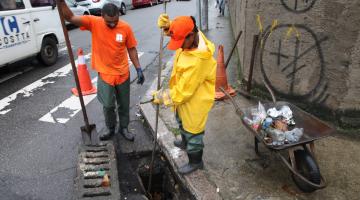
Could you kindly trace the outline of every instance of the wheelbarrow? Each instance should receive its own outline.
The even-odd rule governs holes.
[[[222,90],[231,101],[235,108],[236,114],[240,117],[243,124],[254,136],[254,146],[256,154],[260,156],[258,148],[259,143],[261,143],[269,150],[280,159],[291,172],[292,179],[301,191],[308,193],[314,192],[316,190],[321,189],[326,187],[326,180],[322,177],[315,155],[315,146],[314,141],[323,138],[327,137],[336,132],[335,129],[318,118],[287,102],[276,102],[272,92],[270,91],[273,97],[273,102],[263,104],[266,110],[274,107],[279,110],[283,106],[289,106],[293,113],[293,117],[296,123],[296,127],[303,128],[303,135],[297,142],[279,145],[275,145],[264,140],[264,133],[262,129],[255,130],[246,122],[245,118],[252,118],[251,110],[257,107],[252,107],[241,109],[239,107],[232,97],[223,90]],[[287,151],[287,159],[284,155],[283,151]]]

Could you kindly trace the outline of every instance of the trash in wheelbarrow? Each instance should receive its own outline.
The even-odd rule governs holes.
[[[251,108],[251,112],[252,120],[245,116],[244,121],[254,130],[260,134],[262,139],[269,145],[278,146],[285,144],[293,143],[299,141],[303,134],[303,128],[295,127],[295,123],[292,112],[289,106],[285,105],[278,110],[274,107],[270,108],[266,111],[264,106],[259,101],[257,108]]]
[[[263,122],[266,117],[266,111],[263,105],[259,102],[258,106],[257,108],[253,108],[251,109],[251,113],[252,119],[247,118],[249,117],[244,117],[244,119],[248,125],[249,125],[256,131],[258,131]]]
[[[278,110],[274,107],[271,108],[267,110],[267,115],[272,118],[282,118],[286,121],[288,125],[295,125],[295,122],[293,118],[293,114],[292,111],[289,106],[285,105],[281,107],[280,110]]]
[[[272,143],[272,145],[276,146],[280,145],[293,143],[299,141],[303,134],[303,128],[295,128],[289,131],[285,131],[285,132],[278,129],[269,128],[264,131],[266,132],[269,137],[270,135],[271,140],[267,139],[264,138],[267,144],[268,143]]]

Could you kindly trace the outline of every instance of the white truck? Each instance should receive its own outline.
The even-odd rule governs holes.
[[[46,66],[50,66],[56,63],[58,55],[58,45],[62,45],[65,41],[59,16],[55,4],[55,0],[0,0],[0,67],[34,55]]]

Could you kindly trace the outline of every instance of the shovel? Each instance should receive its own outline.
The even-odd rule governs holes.
[[[82,110],[85,126],[80,127],[81,132],[82,136],[83,142],[86,145],[97,145],[99,142],[98,135],[95,124],[89,124],[89,122],[85,106],[81,89],[77,72],[75,65],[74,57],[71,45],[68,34],[68,32],[65,25],[64,17],[62,12],[59,8],[57,9],[59,14],[65,39],[69,57],[71,63],[72,69],[74,76],[77,89],[79,94],[79,98]],[[56,0],[56,4],[60,6],[60,4],[59,0]]]

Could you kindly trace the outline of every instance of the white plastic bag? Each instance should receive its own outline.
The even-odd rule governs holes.
[[[294,128],[294,129],[290,131],[286,131],[285,133],[285,137],[287,141],[291,143],[299,141],[303,134],[303,128]]]
[[[261,120],[261,122],[265,119],[267,115],[266,112],[265,107],[260,103],[262,102],[259,102],[258,107],[258,115]]]

